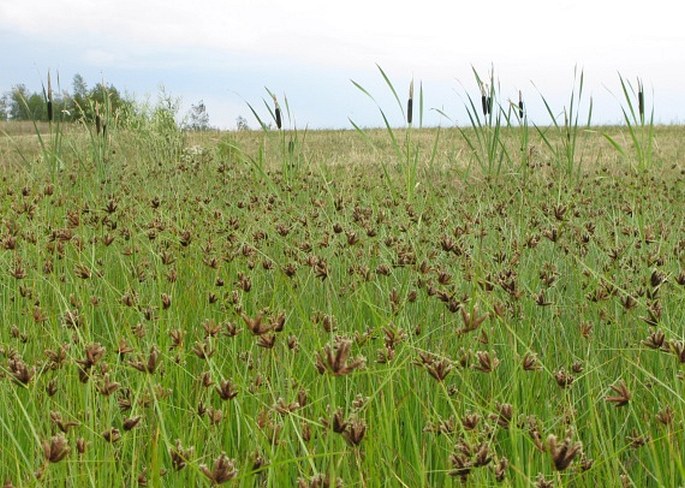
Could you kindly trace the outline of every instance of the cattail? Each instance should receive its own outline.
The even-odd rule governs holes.
[[[519,91],[519,100],[518,104],[519,112],[519,116],[522,120],[523,119],[524,113],[524,104],[522,98],[522,93],[520,89]]]
[[[47,111],[48,121],[51,122],[53,121],[53,95],[52,90],[50,73],[48,71],[47,80]]]
[[[482,84],[481,85],[481,97],[482,111],[484,116],[488,116],[488,105],[487,86]]]
[[[275,119],[277,128],[280,130],[282,127],[281,110],[277,99],[275,95],[272,95],[275,107]]]
[[[413,79],[410,84],[409,92],[409,96],[407,106],[407,122],[410,126],[412,124],[413,114],[413,98],[414,84]]]
[[[643,86],[641,80],[638,79],[638,106],[641,123],[645,124],[644,123],[644,93]]]
[[[97,101],[95,104],[95,115],[96,135],[100,135],[102,131],[102,120],[99,111],[99,104]]]

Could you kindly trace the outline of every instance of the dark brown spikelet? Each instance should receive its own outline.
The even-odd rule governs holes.
[[[331,425],[332,430],[336,433],[342,434],[347,428],[348,424],[347,420],[344,418],[344,414],[341,408],[338,408],[334,413]]]
[[[348,339],[340,338],[335,341],[333,345],[326,345],[323,352],[317,353],[316,363],[316,367],[321,375],[327,371],[331,373],[335,376],[342,376],[350,373],[365,366],[366,360],[363,356],[359,356],[353,359],[349,358],[352,340]]]
[[[512,419],[513,419],[513,409],[512,405],[508,403],[498,405],[498,412],[495,414],[493,414],[489,417],[493,420],[501,427],[505,429],[508,429]]]
[[[574,376],[568,373],[563,368],[555,372],[554,377],[559,387],[563,389],[567,388],[572,385],[575,379]]]
[[[473,468],[472,462],[467,455],[461,452],[456,452],[450,455],[449,460],[453,468],[448,471],[449,476],[455,477],[459,477],[462,482],[466,482]]]
[[[84,438],[83,437],[79,437],[76,442],[76,446],[78,454],[80,455],[84,454],[86,450],[87,444]]]
[[[542,367],[536,354],[529,352],[523,357],[522,366],[525,371],[539,371]]]
[[[605,401],[613,403],[617,407],[625,406],[631,401],[632,396],[625,383],[622,379],[618,384],[610,386],[611,390],[617,394],[605,397]]]
[[[200,465],[201,472],[215,485],[222,484],[236,477],[238,473],[235,467],[235,462],[227,457],[226,453],[222,453],[214,462],[211,470],[204,464]]]
[[[629,446],[634,449],[638,449],[648,443],[650,439],[650,436],[646,434],[641,434],[637,429],[633,429],[630,433],[625,439],[629,442]]]
[[[547,441],[549,452],[551,454],[554,467],[557,471],[562,471],[568,468],[578,454],[582,452],[582,442],[572,442],[570,437],[565,438],[563,442],[559,444],[557,437],[551,433]]]
[[[238,395],[238,391],[234,384],[229,380],[222,380],[215,388],[216,392],[223,401],[230,400],[234,398]]]
[[[485,351],[477,351],[476,354],[478,360],[478,364],[474,366],[475,369],[484,373],[489,373],[495,370],[499,365],[500,361],[493,353],[492,357],[489,352]]]
[[[543,474],[539,473],[536,479],[534,486],[536,488],[554,488],[554,483],[551,481],[547,480]]]
[[[462,334],[470,332],[475,330],[479,328],[482,323],[488,318],[489,314],[485,313],[480,316],[478,308],[476,305],[471,312],[466,311],[466,309],[462,307],[461,310],[461,314],[464,326],[457,331],[458,334]]]
[[[452,363],[447,358],[443,358],[439,361],[437,360],[433,360],[425,364],[426,369],[431,376],[439,382],[442,382],[448,375],[452,371],[453,367]]]
[[[143,361],[143,360],[139,358],[134,361],[129,361],[129,365],[141,372],[150,374],[154,374],[158,366],[159,362],[159,351],[156,346],[152,346],[148,356],[147,361]]]
[[[670,341],[668,344],[670,350],[678,359],[681,364],[685,363],[685,342],[681,341]]]
[[[115,428],[110,428],[101,434],[104,439],[108,442],[110,443],[114,443],[118,442],[121,438],[121,434],[119,430]]]
[[[651,332],[647,339],[642,341],[642,344],[650,348],[655,349],[668,348],[665,339],[665,335],[663,331],[657,330],[652,332]]]
[[[501,457],[494,466],[493,470],[494,472],[496,481],[501,482],[505,480],[507,470],[509,466],[509,460],[505,457]]]
[[[523,119],[524,115],[524,103],[522,97],[522,93],[520,89],[519,92],[519,102],[518,100],[519,118],[522,119]]]
[[[666,426],[670,426],[673,424],[675,415],[673,409],[668,405],[662,409],[657,413],[656,418],[662,425]]]
[[[170,454],[172,461],[172,465],[175,471],[179,471],[184,468],[187,464],[187,462],[194,453],[194,447],[187,448],[187,449],[183,447],[179,439],[177,439],[175,443],[175,447],[170,450]]]
[[[123,428],[125,431],[129,431],[133,429],[139,424],[142,419],[142,416],[138,415],[139,416],[130,417],[126,418],[123,423]]]
[[[64,459],[70,453],[70,449],[68,442],[64,433],[61,433],[43,442],[42,446],[43,448],[44,456],[47,462],[52,463],[56,463]]]
[[[308,480],[302,478],[298,478],[297,483],[297,488],[343,488],[343,483],[342,479],[338,478],[337,480],[331,479],[329,474],[324,474],[320,473],[315,475]]]
[[[242,318],[249,330],[255,335],[262,335],[272,330],[273,326],[272,324],[269,324],[263,321],[263,315],[260,311],[255,318],[249,318],[246,314],[242,314]]]
[[[28,385],[35,375],[36,369],[35,367],[29,368],[25,362],[19,357],[15,356],[10,358],[8,362],[9,369],[15,382],[22,385]]]
[[[354,418],[348,422],[347,429],[343,432],[343,436],[350,446],[358,446],[364,438],[366,431],[367,426],[363,419]]]

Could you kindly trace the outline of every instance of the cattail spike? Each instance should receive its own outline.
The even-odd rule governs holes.
[[[53,122],[53,98],[50,73],[48,70],[47,81],[47,111],[48,121]]]
[[[488,112],[488,106],[487,95],[488,91],[487,89],[487,85],[486,85],[479,81],[479,85],[481,92],[481,99],[482,111],[484,116],[487,116]]]
[[[524,116],[524,105],[522,97],[522,93],[520,89],[519,91],[519,100],[518,104],[519,112],[519,116],[522,120]]]
[[[407,106],[407,122],[410,126],[412,124],[413,114],[413,101],[414,83],[413,79],[411,80],[409,91],[409,96]]]
[[[95,118],[96,134],[100,136],[102,129],[102,122],[101,117],[99,113],[99,105],[97,101],[95,104]]]
[[[275,108],[274,113],[277,129],[281,130],[282,126],[281,110],[277,99],[275,95],[272,95],[273,100]]]

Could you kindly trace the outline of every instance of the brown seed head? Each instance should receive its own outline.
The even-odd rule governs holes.
[[[614,403],[616,407],[626,406],[631,400],[632,396],[625,383],[623,379],[619,383],[610,386],[611,390],[617,394],[615,395],[611,395],[604,398],[608,402]]]
[[[43,442],[43,446],[42,444],[45,460],[51,463],[56,463],[62,460],[69,454],[70,450],[67,439],[63,432],[57,435],[52,437],[48,440]]]
[[[220,398],[225,401],[227,400],[231,400],[238,395],[238,391],[235,385],[229,380],[222,380],[216,387],[215,389]]]
[[[352,341],[351,339],[338,338],[332,346],[330,345],[325,346],[324,351],[317,353],[316,366],[320,374],[322,374],[327,371],[331,373],[335,376],[340,376],[348,374],[357,369],[363,368],[366,363],[366,359],[362,356],[352,359],[349,358]]]
[[[215,460],[211,471],[205,464],[200,465],[200,471],[216,485],[222,484],[234,478],[239,473],[235,467],[235,462],[227,457],[225,453],[223,453]]]
[[[568,468],[578,454],[582,452],[582,442],[572,442],[570,437],[565,438],[563,442],[559,444],[557,437],[552,434],[547,438],[548,450],[551,455],[554,466],[557,471],[562,471]]]
[[[187,448],[187,449],[182,446],[180,441],[178,438],[175,443],[175,447],[170,450],[170,454],[172,461],[172,465],[175,471],[179,471],[185,467],[189,459],[193,456],[194,452],[194,447]]]

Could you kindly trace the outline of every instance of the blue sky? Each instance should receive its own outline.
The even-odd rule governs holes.
[[[464,107],[465,94],[479,95],[470,67],[484,74],[493,65],[504,97],[516,98],[521,89],[534,122],[548,122],[538,89],[558,114],[569,98],[575,65],[585,70],[586,94],[594,100],[593,119],[599,123],[620,122],[618,70],[629,80],[644,79],[649,110],[654,93],[655,118],[662,123],[681,122],[685,119],[685,36],[679,22],[685,9],[676,1],[656,0],[650,2],[581,0],[569,1],[531,0],[460,3],[433,0],[404,4],[395,1],[349,0],[345,2],[245,0],[146,1],[64,0],[0,0],[0,93],[20,82],[37,91],[48,70],[59,72],[62,88],[70,88],[74,73],[81,73],[90,85],[103,79],[140,99],[155,99],[161,86],[182,101],[181,116],[191,105],[203,98],[213,125],[233,129],[237,116],[244,116],[252,127],[258,126],[247,106],[247,102],[261,109],[266,86],[282,98],[286,94],[299,128],[351,128],[350,118],[364,127],[382,124],[376,105],[350,83],[352,78],[373,93],[395,124],[401,124],[399,112],[375,65],[383,66],[404,99],[411,77],[424,85],[427,124],[453,124],[428,108],[439,108],[461,125],[468,121]]]

